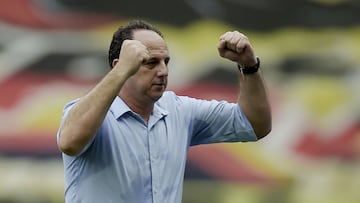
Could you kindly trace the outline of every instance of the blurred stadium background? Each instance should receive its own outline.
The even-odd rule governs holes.
[[[236,101],[236,67],[218,56],[216,48],[218,37],[227,30],[240,30],[248,35],[262,61],[263,70],[269,89],[273,113],[273,130],[269,136],[257,143],[219,144],[195,147],[191,149],[186,170],[183,203],[356,203],[360,203],[360,59],[360,0],[201,0],[150,1],[80,0],[0,0],[0,203],[63,203],[63,172],[61,156],[56,146],[56,134],[63,108],[66,102],[82,95],[88,90],[108,71],[107,60],[107,50],[113,31],[120,25],[131,19],[144,19],[154,24],[162,30],[168,43],[172,60],[170,64],[169,89],[178,93],[206,99],[223,99]]]

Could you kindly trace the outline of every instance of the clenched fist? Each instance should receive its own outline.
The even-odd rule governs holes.
[[[116,61],[114,60],[116,64],[113,68],[119,68],[123,70],[121,71],[124,71],[130,76],[136,73],[142,64],[150,58],[149,53],[146,46],[139,41],[137,40],[124,40],[123,44],[122,45],[118,60]]]
[[[248,38],[243,34],[237,31],[229,31],[222,35],[219,40],[218,49],[219,55],[224,58],[228,59],[237,63],[241,66],[244,67],[250,67],[256,64],[257,63],[256,56],[255,56],[253,48],[250,43]]]

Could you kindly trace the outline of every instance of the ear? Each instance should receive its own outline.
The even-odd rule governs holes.
[[[114,59],[112,62],[112,68],[114,68],[117,63],[118,63],[119,59]]]

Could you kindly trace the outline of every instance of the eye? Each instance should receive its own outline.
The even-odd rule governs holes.
[[[151,58],[153,59],[150,59],[143,64],[145,65],[149,68],[153,68],[159,64],[162,63],[162,59],[155,58]],[[163,59],[164,64],[167,66],[170,60],[170,57],[167,57]]]
[[[167,59],[166,57],[164,61],[167,66],[170,60],[170,58],[168,56]]]
[[[159,62],[157,60],[149,60],[145,62],[146,67],[147,66],[151,66],[149,67],[154,66]]]

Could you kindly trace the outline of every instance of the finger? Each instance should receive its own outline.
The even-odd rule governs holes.
[[[148,51],[147,50],[144,54],[143,59],[144,57],[144,60],[148,61],[152,58],[151,57]]]
[[[222,39],[220,39],[220,41],[218,45],[218,49],[225,49],[226,47],[226,41]]]
[[[242,34],[237,31],[234,31],[233,34],[229,40],[229,41],[231,44],[235,44],[236,45],[238,41],[242,38]]]
[[[232,50],[236,47],[235,46],[231,46],[231,44],[229,43],[232,38],[233,34],[234,33],[229,31],[225,33],[220,37],[220,41],[218,47],[220,49],[227,49]]]
[[[229,41],[231,38],[233,34],[234,33],[229,31],[227,32],[220,37],[220,41],[221,40]]]
[[[237,53],[241,53],[244,52],[246,45],[246,41],[248,41],[244,38],[240,38],[237,42],[236,44],[236,48],[235,48]]]
[[[237,45],[240,44],[238,43],[242,41],[242,35],[240,35],[240,33],[236,31],[231,38],[228,43],[231,50],[236,51],[234,52],[238,52],[239,51]]]

